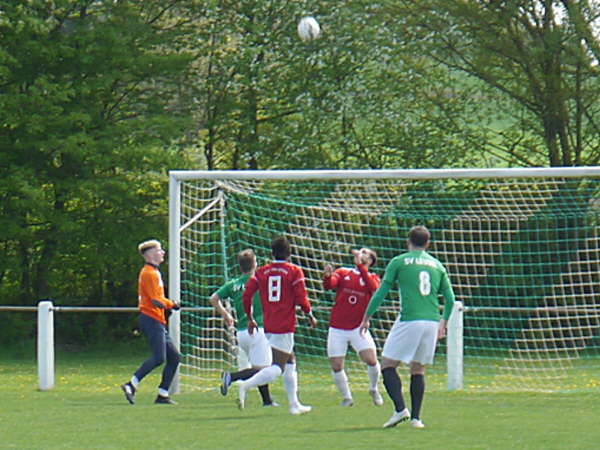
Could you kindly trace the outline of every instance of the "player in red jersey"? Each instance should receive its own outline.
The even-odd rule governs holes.
[[[334,271],[330,264],[324,267],[323,289],[336,291],[335,303],[332,309],[330,318],[327,345],[327,351],[331,366],[333,379],[342,396],[342,406],[353,406],[353,400],[344,368],[345,358],[349,343],[367,366],[367,370],[369,381],[369,392],[375,405],[380,406],[384,403],[377,387],[380,369],[376,353],[376,347],[371,334],[360,334],[360,326],[363,317],[372,295],[380,285],[380,277],[368,270],[376,263],[377,255],[373,250],[364,247],[359,250],[353,250],[355,268],[339,268]]]
[[[300,404],[297,394],[297,375],[293,350],[296,319],[295,305],[300,306],[313,328],[317,322],[311,311],[305,288],[304,273],[300,267],[288,262],[291,255],[290,242],[284,237],[277,237],[272,242],[271,248],[274,259],[272,263],[259,267],[247,282],[243,294],[244,309],[248,319],[248,330],[251,335],[258,328],[253,316],[252,301],[254,293],[259,290],[263,312],[263,327],[272,350],[273,364],[259,371],[249,379],[239,382],[239,393],[238,406],[243,410],[247,390],[262,385],[271,383],[279,376],[283,374],[283,381],[288,397],[290,413],[301,414],[311,411],[311,407]]]

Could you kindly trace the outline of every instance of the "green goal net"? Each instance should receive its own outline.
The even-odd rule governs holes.
[[[389,259],[405,251],[406,232],[415,224],[425,224],[432,233],[431,253],[446,265],[458,300],[464,303],[462,362],[466,390],[600,390],[600,222],[600,168],[573,168],[569,169],[361,171],[341,171],[171,172],[171,296],[179,297],[183,305],[194,309],[182,311],[178,328],[182,357],[179,382],[182,389],[215,388],[221,369],[236,369],[238,351],[233,330],[227,330],[207,300],[222,283],[237,275],[236,254],[245,248],[253,248],[261,265],[269,261],[271,238],[284,233],[293,244],[293,262],[304,268],[308,295],[320,325],[312,330],[301,319],[298,325],[295,346],[300,374],[318,374],[330,383],[326,350],[327,325],[334,294],[321,288],[323,268],[328,262],[336,267],[352,265],[351,248],[371,247],[380,257],[373,271],[382,276]],[[400,310],[397,292],[390,294],[370,324],[380,352],[387,333]],[[428,371],[433,387],[445,388],[447,343],[440,341],[434,364]],[[367,385],[366,371],[349,349],[346,366],[351,385]]]

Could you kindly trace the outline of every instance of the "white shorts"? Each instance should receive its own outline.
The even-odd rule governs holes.
[[[272,348],[289,354],[293,354],[294,342],[294,333],[266,333],[266,336],[270,345]]]
[[[401,322],[400,320],[396,320],[388,335],[383,348],[382,356],[396,361],[401,361],[409,365],[413,360],[422,364],[432,364],[437,343],[437,339],[438,321],[421,320]]]
[[[248,359],[252,367],[269,367],[272,363],[272,352],[264,332],[263,328],[257,328],[251,336],[248,331],[249,330],[238,331],[237,338],[240,349],[248,356]]]
[[[360,333],[360,327],[351,330],[347,330],[329,327],[327,342],[327,353],[328,357],[342,357],[346,355],[349,342],[357,354],[366,349],[376,349],[375,343],[372,336],[368,330],[363,334]]]

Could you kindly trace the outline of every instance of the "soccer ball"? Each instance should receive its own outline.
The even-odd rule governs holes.
[[[318,38],[320,34],[320,27],[317,21],[312,17],[308,16],[301,19],[297,27],[298,34],[301,39],[305,42],[309,42],[314,40]]]

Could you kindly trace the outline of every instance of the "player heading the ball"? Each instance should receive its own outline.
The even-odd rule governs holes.
[[[369,380],[369,392],[375,405],[380,407],[384,402],[378,390],[380,367],[377,359],[375,343],[368,329],[364,334],[359,332],[361,322],[372,295],[380,285],[380,277],[368,270],[377,262],[377,254],[372,250],[364,247],[359,250],[352,250],[354,268],[342,267],[334,271],[332,265],[326,265],[324,269],[323,286],[325,290],[332,290],[336,292],[335,302],[331,312],[327,342],[327,353],[330,360],[333,380],[342,396],[342,406],[353,406],[353,400],[344,366],[345,358],[349,343],[355,351],[367,366],[367,372]]]

